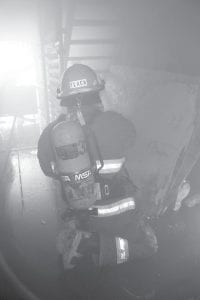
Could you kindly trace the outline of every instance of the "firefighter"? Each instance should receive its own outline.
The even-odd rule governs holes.
[[[157,251],[157,240],[153,230],[146,222],[141,215],[137,201],[137,189],[129,175],[128,169],[131,150],[134,146],[136,135],[134,125],[120,114],[110,111],[104,111],[100,96],[100,92],[104,89],[104,83],[90,67],[82,64],[74,64],[65,71],[63,75],[61,85],[57,92],[57,96],[65,112],[59,116],[57,120],[49,124],[41,134],[38,144],[38,157],[41,168],[45,175],[58,179],[61,183],[63,195],[68,204],[68,214],[65,230],[61,232],[58,241],[58,249],[63,258],[64,267],[68,269],[76,267],[81,261],[89,259],[93,263],[99,266],[120,264],[135,258],[149,257]]]

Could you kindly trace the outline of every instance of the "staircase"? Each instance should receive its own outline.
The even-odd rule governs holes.
[[[115,8],[115,1],[109,1],[83,0],[85,1],[76,0],[72,2],[64,0],[60,3],[61,5],[59,10],[57,36],[57,41],[45,45],[45,59],[47,86],[50,120],[55,119],[59,112],[58,105],[56,98],[56,89],[58,86],[61,75],[66,68],[76,63],[81,63],[86,64],[94,69],[98,73],[106,73],[108,70],[110,65],[115,62],[120,47],[119,40],[120,33],[119,10],[119,6]]]

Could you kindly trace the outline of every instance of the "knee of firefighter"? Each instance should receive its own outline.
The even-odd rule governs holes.
[[[152,256],[157,253],[158,249],[158,244],[157,239],[155,235],[151,235],[151,236],[146,235],[144,238],[145,239],[142,239],[133,243],[133,244],[130,243],[129,247],[132,259],[133,258],[147,258]]]
[[[132,248],[130,252],[130,259],[143,259],[151,257],[155,254],[157,250],[149,245],[150,244],[140,243],[134,243],[131,248]]]
[[[130,239],[128,239],[129,243],[129,255],[130,259],[141,258],[147,258],[153,256],[158,250],[158,243],[157,238],[154,231],[149,225],[145,225],[145,227],[140,228],[139,232],[138,230],[138,235],[136,238],[130,237]]]
[[[155,233],[153,229],[148,225],[146,225],[145,232],[146,236],[145,237],[147,245],[149,249],[149,251],[152,255],[155,254],[158,250],[158,241]]]
[[[152,227],[147,223],[143,221],[141,221],[139,226],[138,235],[138,241],[142,241],[141,242],[144,246],[144,247],[148,248],[151,253],[152,251],[152,254],[156,253],[158,249],[158,241],[155,233]]]

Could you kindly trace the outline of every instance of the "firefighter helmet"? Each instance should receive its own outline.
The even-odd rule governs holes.
[[[62,99],[79,94],[84,93],[93,92],[97,92],[103,89],[104,89],[104,81],[100,79],[94,71],[88,66],[81,64],[74,64],[65,71],[63,75],[60,89],[57,90],[57,97],[58,99]]]

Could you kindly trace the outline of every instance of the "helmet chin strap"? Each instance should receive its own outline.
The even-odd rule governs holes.
[[[81,125],[82,126],[86,125],[86,122],[82,113],[81,109],[81,105],[82,104],[78,103],[77,113],[77,117]]]

